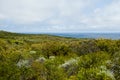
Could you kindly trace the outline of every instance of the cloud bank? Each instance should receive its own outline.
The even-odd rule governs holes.
[[[120,11],[119,6],[120,8],[120,0],[0,0],[0,28],[1,30],[5,30],[17,32],[79,32],[86,31],[84,32],[91,31],[120,31],[120,26],[119,28],[120,22]]]

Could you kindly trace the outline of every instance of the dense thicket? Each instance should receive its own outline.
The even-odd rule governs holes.
[[[100,39],[81,39],[67,38],[55,36],[46,35],[20,34],[1,31],[0,32],[0,80],[120,80],[120,40]]]

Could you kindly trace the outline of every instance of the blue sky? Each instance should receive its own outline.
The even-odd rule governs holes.
[[[0,30],[3,30],[15,32],[119,32],[120,30],[120,6],[120,0],[0,0]]]

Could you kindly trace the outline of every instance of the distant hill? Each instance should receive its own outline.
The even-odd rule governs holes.
[[[3,38],[15,36],[20,36],[21,34],[11,32],[3,31],[1,29],[0,34],[0,38]]]
[[[0,34],[0,38],[9,39],[17,39],[23,37],[32,38],[33,39],[37,39],[48,40],[46,39],[51,40],[60,40],[69,39],[73,39],[75,38],[66,37],[62,37],[53,35],[45,34],[29,34],[21,33],[17,33],[5,31],[3,31],[1,29]]]

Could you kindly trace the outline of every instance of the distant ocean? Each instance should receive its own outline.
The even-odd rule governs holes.
[[[58,36],[65,37],[78,38],[91,38],[95,39],[99,38],[112,39],[120,39],[120,33],[27,33],[30,34],[45,34]]]
[[[51,35],[59,36],[66,37],[79,38],[91,38],[95,39],[99,38],[112,39],[120,39],[120,33],[48,33]]]

